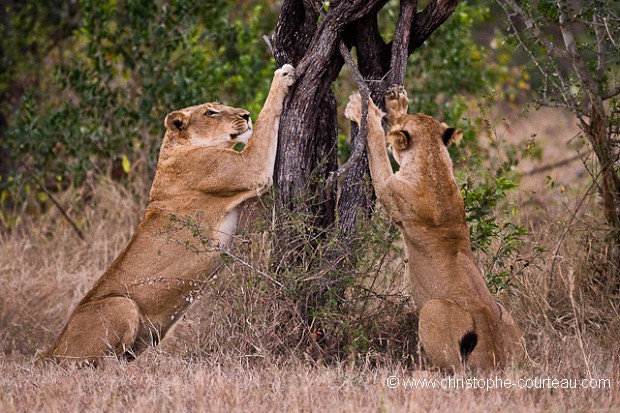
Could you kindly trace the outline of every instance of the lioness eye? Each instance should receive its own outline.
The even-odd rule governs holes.
[[[210,110],[210,109],[205,112],[205,116],[214,116],[220,113],[218,111]]]

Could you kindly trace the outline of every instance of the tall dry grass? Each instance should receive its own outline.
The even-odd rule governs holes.
[[[523,327],[529,360],[498,375],[504,378],[610,379],[612,389],[463,389],[457,390],[389,388],[385,380],[394,374],[400,378],[446,378],[439,373],[424,371],[424,360],[416,344],[414,311],[402,288],[402,255],[389,249],[380,270],[372,258],[363,264],[368,277],[359,283],[374,293],[360,299],[362,289],[349,288],[349,305],[320,314],[328,320],[324,334],[345,334],[349,345],[339,349],[337,360],[325,358],[315,329],[307,324],[293,283],[281,278],[282,288],[270,280],[270,252],[273,246],[271,214],[259,204],[255,207],[268,218],[242,230],[221,274],[207,285],[203,295],[167,339],[130,364],[111,360],[98,370],[66,369],[33,363],[37,353],[49,347],[75,305],[126,244],[144,209],[146,186],[132,194],[115,183],[97,182],[80,191],[64,193],[59,199],[86,234],[86,242],[81,242],[54,208],[43,215],[24,219],[11,233],[0,233],[0,411],[195,411],[445,411],[620,411],[620,332],[618,266],[604,239],[605,230],[595,196],[585,198],[581,194],[590,185],[586,176],[564,188],[528,187],[509,200],[520,206],[520,213],[514,217],[532,231],[520,255],[538,257],[499,297]],[[315,277],[310,268],[305,277]]]
[[[79,191],[70,191],[60,196],[60,202],[66,206],[69,213],[84,230],[86,241],[81,241],[56,209],[51,209],[44,215],[32,217],[24,215],[11,233],[0,233],[0,246],[3,257],[0,263],[0,291],[2,295],[0,302],[0,348],[5,355],[16,354],[30,355],[48,345],[73,308],[127,243],[141,215],[143,200],[136,199],[120,186],[104,183],[88,185]]]

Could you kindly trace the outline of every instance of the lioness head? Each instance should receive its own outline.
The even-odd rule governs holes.
[[[165,117],[166,139],[171,144],[205,147],[230,147],[239,142],[247,143],[252,133],[252,124],[249,111],[243,109],[235,108],[215,103],[206,103],[201,105],[193,106],[172,112]]]
[[[418,114],[405,114],[396,118],[391,121],[390,127],[387,138],[392,150],[393,155],[396,161],[401,165],[413,161],[418,157],[427,154],[438,154],[443,157],[448,155],[447,146],[453,143],[458,144],[463,134],[462,130],[449,127],[444,123],[440,122],[429,116],[420,113]]]

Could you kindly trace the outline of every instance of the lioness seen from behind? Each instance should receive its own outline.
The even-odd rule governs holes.
[[[524,357],[524,350],[521,341],[521,331],[509,313],[493,299],[475,262],[471,247],[469,230],[465,218],[464,202],[455,180],[447,145],[460,139],[462,132],[423,114],[407,115],[408,99],[402,88],[392,87],[386,98],[388,129],[387,137],[395,159],[400,165],[399,172],[393,173],[386,149],[386,137],[381,122],[384,114],[370,100],[368,114],[368,156],[372,182],[378,199],[401,230],[404,238],[408,265],[407,270],[412,298],[420,311],[418,332],[420,341],[431,362],[441,369],[453,371],[464,365],[476,369],[488,370],[505,366]],[[361,97],[357,94],[352,96],[345,112],[347,117],[358,124],[361,119]]]

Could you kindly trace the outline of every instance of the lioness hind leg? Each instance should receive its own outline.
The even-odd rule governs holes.
[[[465,363],[468,356],[474,349],[478,340],[475,330],[475,323],[473,317],[454,302],[449,300],[438,299],[427,301],[420,312],[418,332],[420,342],[431,362],[436,366],[445,370],[456,371]]]
[[[141,315],[138,305],[131,299],[123,297],[109,297],[79,306],[71,316],[66,326],[58,338],[53,348],[48,354],[49,358],[53,359],[62,364],[96,364],[99,360],[108,355],[119,356],[131,349],[139,332]]]
[[[506,309],[504,306],[498,303],[501,313],[500,321],[503,333],[501,337],[501,345],[504,350],[506,362],[518,362],[523,360],[526,355],[524,344],[522,337],[522,331],[515,321],[510,313]]]

